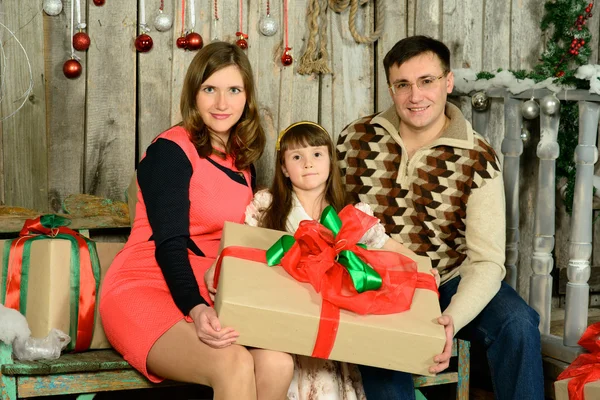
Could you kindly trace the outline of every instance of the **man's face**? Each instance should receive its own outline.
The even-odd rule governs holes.
[[[414,57],[400,65],[393,65],[389,71],[389,80],[394,89],[390,88],[390,92],[398,115],[401,120],[401,129],[407,129],[415,133],[442,129],[445,121],[444,114],[447,95],[453,88],[453,73],[443,70],[439,57],[433,53],[429,52]],[[417,85],[418,80],[422,84],[420,89]]]

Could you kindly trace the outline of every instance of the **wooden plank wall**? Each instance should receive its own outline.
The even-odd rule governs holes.
[[[136,164],[153,138],[163,130],[180,121],[179,98],[186,68],[196,53],[178,49],[174,43],[182,32],[181,0],[165,0],[165,12],[173,16],[173,29],[160,33],[152,27],[159,2],[146,0],[145,14],[155,46],[149,53],[136,53],[133,43],[138,31],[138,1],[107,1],[103,8],[82,0],[83,10],[92,44],[88,52],[78,52],[84,71],[80,79],[68,80],[62,75],[62,65],[70,54],[70,9],[72,0],[63,0],[63,12],[55,17],[42,13],[40,0],[0,1],[0,21],[15,33],[24,46],[32,66],[34,88],[21,111],[0,124],[0,204],[57,212],[67,194],[82,192],[122,200]],[[398,39],[415,34],[426,34],[445,41],[451,49],[453,67],[483,70],[532,68],[543,49],[544,39],[538,29],[544,2],[537,0],[404,0],[370,1],[358,11],[357,29],[368,34],[377,22],[376,7],[385,7],[385,28],[381,39],[375,45],[359,45],[354,42],[348,28],[348,10],[338,13],[329,11],[327,36],[330,64],[334,74],[321,76],[303,76],[296,73],[308,36],[306,16],[309,0],[289,0],[289,36],[294,62],[289,68],[279,62],[283,48],[283,0],[271,0],[271,14],[280,20],[280,32],[269,38],[258,33],[258,21],[266,12],[266,0],[255,1],[245,0],[243,4],[243,30],[249,34],[247,53],[254,71],[260,111],[268,139],[264,155],[258,165],[260,185],[268,185],[273,175],[275,141],[279,131],[294,121],[307,119],[320,122],[335,139],[346,124],[363,115],[386,109],[391,103],[382,63],[383,57]],[[521,166],[521,232],[519,290],[524,297],[528,296],[537,167],[534,136],[525,148]],[[239,2],[231,0],[216,0],[220,19],[215,23],[214,0],[195,1],[196,30],[208,44],[213,38],[234,42],[239,21]],[[13,111],[29,81],[23,52],[3,29],[0,35],[7,57],[0,109],[2,117]],[[487,137],[499,153],[504,132],[503,101],[494,99]],[[560,211],[557,220],[556,264],[565,268],[568,257],[569,217]],[[594,36],[592,62],[598,62],[599,18],[593,17],[589,22]],[[470,118],[470,98],[462,98],[461,103],[466,116]],[[190,26],[189,14],[184,22],[187,30]]]

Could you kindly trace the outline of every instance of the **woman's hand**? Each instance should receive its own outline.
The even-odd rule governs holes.
[[[214,285],[214,278],[216,262],[218,261],[218,257],[217,259],[213,264],[206,272],[204,276],[205,283],[207,288],[209,292],[209,295],[212,301],[214,302],[216,292],[216,288],[212,285]]]
[[[199,304],[192,309],[189,314],[193,321],[195,326],[196,332],[200,340],[206,344],[214,348],[224,348],[236,342],[239,335],[233,328],[224,328],[222,329],[215,310],[211,307],[204,304]]]

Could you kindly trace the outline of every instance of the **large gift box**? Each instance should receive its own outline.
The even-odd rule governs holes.
[[[81,237],[66,239],[63,233],[58,234],[57,228],[48,235],[36,233],[32,235],[21,233],[21,237],[16,240],[0,240],[0,300],[6,306],[17,309],[26,316],[33,337],[43,338],[54,328],[59,329],[71,336],[70,349],[80,350],[109,348],[111,347],[104,333],[98,311],[100,283],[117,253],[123,248],[124,243],[95,243]],[[19,244],[23,246],[21,252],[15,247]],[[88,252],[88,246],[93,250]]]
[[[247,260],[257,257],[262,250],[267,250],[286,233],[227,222],[224,228],[221,247],[232,251],[221,253],[221,266],[217,273],[218,287],[214,305],[222,326],[231,326],[240,333],[237,344],[309,356],[316,354],[316,348],[329,340],[334,344],[325,358],[357,364],[374,366],[424,375],[431,375],[428,370],[433,363],[434,356],[442,352],[445,342],[444,328],[435,321],[441,314],[434,282],[434,290],[416,289],[409,310],[389,315],[362,315],[343,309],[339,310],[339,321],[332,324],[327,319],[323,320],[325,302],[311,284],[298,282],[280,266],[270,267],[263,262]],[[431,264],[428,258],[412,255],[422,275],[430,275]],[[244,255],[246,249],[257,254]],[[322,335],[331,337],[323,339]]]
[[[554,382],[555,394],[555,400],[574,400],[573,396],[569,397],[568,387],[568,383],[571,379],[565,379]],[[585,384],[583,392],[583,400],[595,400],[600,399],[600,381],[596,381]]]

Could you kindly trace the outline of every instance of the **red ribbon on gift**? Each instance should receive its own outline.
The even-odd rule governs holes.
[[[568,387],[569,399],[574,400],[584,400],[584,387],[587,383],[600,380],[600,322],[589,326],[577,343],[591,353],[588,353],[579,355],[557,378],[557,380],[572,378],[568,383]]]
[[[18,238],[11,243],[6,274],[6,291],[5,306],[20,311],[22,304],[27,300],[22,295],[22,285],[24,250],[28,241],[38,239],[42,236],[53,238],[65,238],[64,234],[76,241],[80,258],[79,269],[75,275],[79,277],[79,281],[70,283],[72,288],[75,284],[79,288],[76,338],[75,351],[83,351],[90,348],[94,327],[96,298],[97,290],[96,286],[99,278],[94,272],[87,240],[77,232],[64,226],[48,227],[43,225],[41,219],[46,218],[50,220],[61,217],[45,216],[26,220]]]
[[[398,253],[386,251],[372,251],[361,248],[357,243],[367,230],[378,222],[377,218],[368,215],[358,210],[353,206],[347,206],[339,214],[343,226],[335,238],[331,231],[316,221],[302,221],[294,236],[296,242],[281,260],[282,267],[297,281],[310,283],[317,292],[321,294],[323,300],[317,337],[312,356],[320,358],[328,358],[333,348],[339,324],[340,308],[360,314],[391,314],[410,310],[415,288],[431,290],[438,294],[435,278],[431,274],[418,272],[416,263],[411,259]],[[352,251],[377,272],[382,277],[382,286],[377,290],[369,290],[358,293],[346,268],[337,262],[338,254],[344,250]],[[213,287],[217,287],[222,259],[227,256],[265,263],[266,259],[265,251],[234,246],[223,249],[217,264]]]

